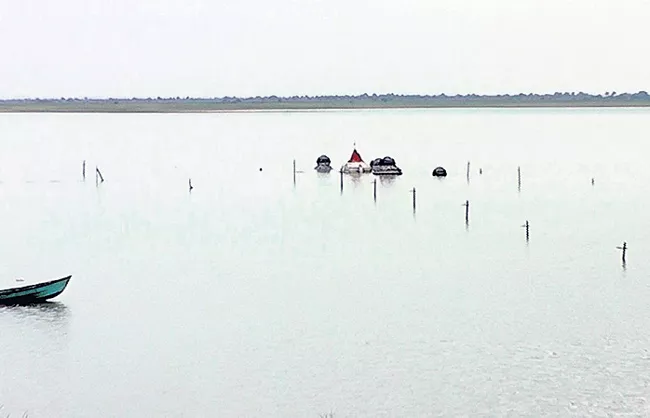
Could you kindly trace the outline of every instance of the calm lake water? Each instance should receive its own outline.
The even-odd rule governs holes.
[[[52,303],[40,306],[0,308],[0,415],[39,417],[208,417],[317,417],[332,413],[334,417],[523,416],[649,416],[650,407],[650,221],[649,110],[399,110],[132,115],[72,114],[0,114],[0,221],[3,238],[0,288],[16,286],[16,276],[30,282],[74,275],[67,290]],[[373,176],[345,177],[341,194],[338,171],[327,175],[314,173],[315,158],[325,152],[337,169],[350,157],[354,142],[365,161],[390,154],[404,171],[403,177],[378,180],[376,204],[373,200]],[[432,178],[431,169],[440,165],[449,171],[447,179]],[[617,248],[625,240],[629,246],[626,267]],[[107,181],[95,187],[94,167],[98,166]],[[470,200],[470,225],[465,225],[465,200]],[[293,185],[292,159],[301,171]],[[81,178],[81,161],[87,160],[87,180]],[[409,190],[416,187],[416,214]],[[521,225],[530,221],[530,242]],[[517,166],[522,172],[521,191],[517,184]],[[190,195],[187,184],[190,176],[195,188]],[[469,183],[466,177],[467,161],[471,161]]]

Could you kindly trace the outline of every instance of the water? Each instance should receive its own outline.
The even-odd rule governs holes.
[[[13,287],[18,276],[27,283],[74,274],[68,289],[53,303],[36,307],[0,307],[0,413],[33,417],[246,416],[316,417],[331,413],[336,417],[503,416],[648,416],[650,387],[650,262],[645,254],[650,247],[648,141],[650,111],[644,110],[398,110],[151,115],[45,114],[0,114],[0,219],[3,236],[0,287]],[[372,201],[373,175],[345,179],[341,194],[338,172],[320,176],[312,170],[316,157],[325,152],[337,168],[348,159],[354,143],[366,161],[390,154],[405,173],[397,179],[378,181],[378,202]],[[433,178],[430,171],[440,164],[450,172],[446,179]],[[629,246],[627,266],[621,265],[619,249],[624,240]],[[95,187],[94,166],[99,167],[107,181]],[[464,224],[464,200],[470,200],[470,225]],[[81,160],[87,160],[87,180],[81,181]],[[414,215],[409,190],[415,186],[417,201]],[[531,226],[529,243],[521,226],[528,219]],[[301,171],[292,185],[292,159]],[[517,187],[517,166],[522,170],[521,191]],[[469,183],[465,173],[467,161],[472,161]],[[196,189],[187,193],[190,176]]]

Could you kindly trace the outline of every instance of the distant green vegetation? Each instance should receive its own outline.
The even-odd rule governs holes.
[[[87,98],[31,99],[18,99],[0,100],[0,112],[131,112],[154,113],[227,111],[248,110],[354,109],[377,108],[481,108],[492,107],[496,108],[535,107],[650,107],[650,95],[644,91],[636,93],[625,93],[607,92],[603,94],[571,93],[501,95],[428,95],[366,94],[354,96],[345,95],[337,96],[246,97],[194,98],[188,97],[162,98],[118,98],[96,99]]]

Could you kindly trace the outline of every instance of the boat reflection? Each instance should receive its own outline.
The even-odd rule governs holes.
[[[28,394],[37,378],[37,386],[46,390],[65,387],[70,366],[69,346],[70,338],[69,326],[71,311],[65,304],[58,302],[50,302],[34,305],[12,306],[0,306],[0,327],[2,331],[3,349],[3,380],[10,383],[4,385],[0,384],[0,393],[12,403],[5,406],[9,409],[1,411],[8,416],[27,416],[24,411],[35,406],[44,407],[38,402],[43,399],[40,393]],[[52,416],[66,416],[58,410],[62,403],[54,402],[47,407]],[[57,394],[62,389],[56,389]]]
[[[66,333],[70,312],[69,308],[61,302],[44,302],[40,304],[12,306],[0,306],[0,322],[4,323],[9,322],[26,329],[44,329],[56,331],[57,334]]]

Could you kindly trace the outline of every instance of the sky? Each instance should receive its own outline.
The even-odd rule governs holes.
[[[52,97],[176,97],[271,96],[380,93],[411,94],[494,94],[572,92],[604,93],[608,91],[631,92],[650,89],[650,56],[647,44],[650,39],[650,0],[57,0],[0,0],[0,98]]]

